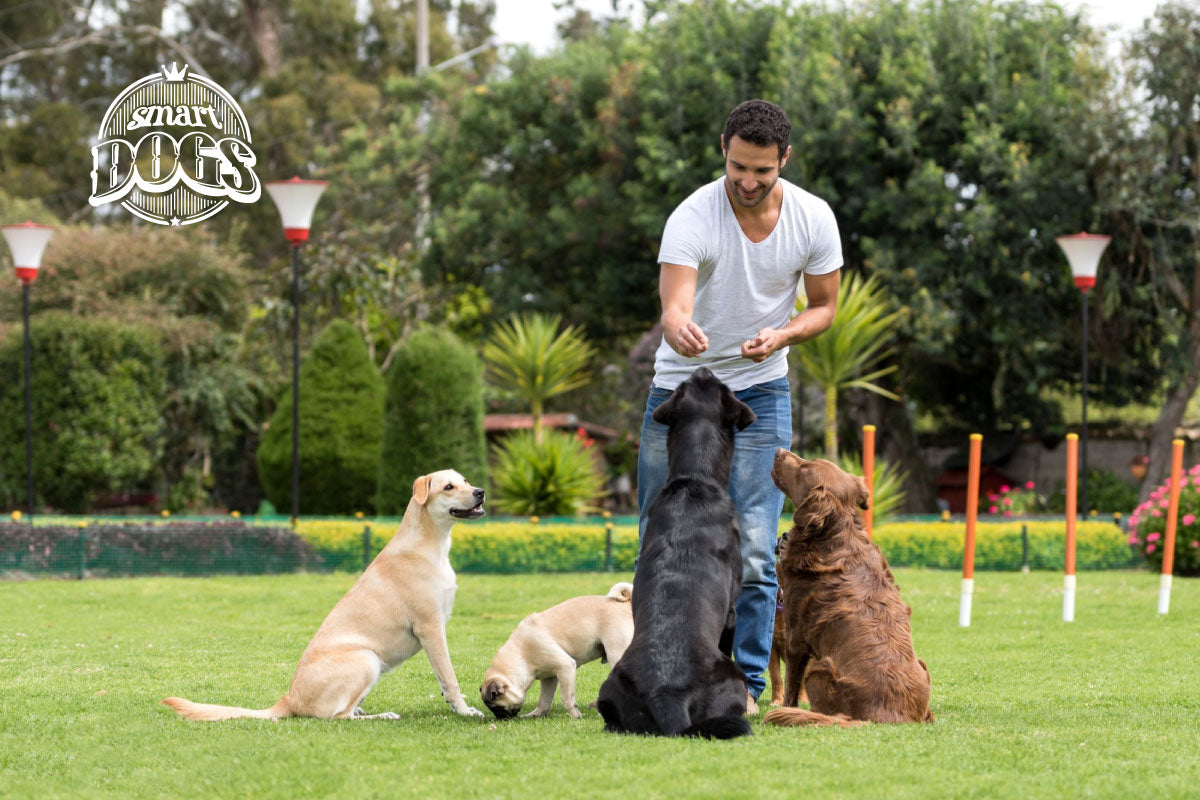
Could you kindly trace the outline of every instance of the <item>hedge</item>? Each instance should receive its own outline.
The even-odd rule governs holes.
[[[605,524],[598,520],[584,523],[533,524],[525,521],[464,523],[455,526],[450,558],[457,572],[561,572],[605,569]],[[1022,524],[1028,528],[1030,568],[1041,570],[1062,570],[1064,559],[1065,523],[1060,521],[1010,521],[997,523],[985,522],[977,526],[975,565],[979,570],[1018,570],[1022,565]],[[951,522],[899,522],[875,528],[875,539],[892,565],[950,569],[961,569],[964,532],[963,521]],[[362,532],[367,524],[372,528],[371,556],[375,556],[395,531],[396,522],[302,521],[296,531],[312,544],[330,568],[359,570],[363,562]],[[1145,562],[1127,545],[1125,534],[1113,523],[1088,521],[1077,525],[1077,565],[1080,570],[1134,567]],[[637,526],[619,525],[613,527],[611,564],[615,570],[632,570],[637,547]],[[791,522],[785,519],[780,522],[780,532],[789,529]]]
[[[455,571],[498,573],[597,571],[606,569],[606,536],[603,521],[592,524],[535,524],[518,520],[517,522],[458,523],[453,530],[450,559]],[[363,567],[363,531],[366,526],[371,530],[370,557],[374,557],[394,534],[399,520],[385,522],[359,521],[306,521],[301,520],[296,532],[309,542],[328,568],[356,571]],[[632,570],[637,549],[637,526],[613,526],[611,566],[616,570]]]
[[[1022,526],[1026,527],[1029,541],[1029,567],[1036,570],[1063,570],[1065,555],[1065,521],[1027,521],[1011,521],[978,523],[976,534],[975,567],[982,570],[1018,570],[1022,563]],[[942,569],[961,569],[965,531],[963,521],[922,523],[902,522],[881,526],[874,531],[874,538],[892,566],[917,566]],[[1127,545],[1126,536],[1119,527],[1110,522],[1086,521],[1077,524],[1076,560],[1078,570],[1106,569],[1139,566],[1144,560]]]
[[[11,577],[28,574],[47,574],[90,577],[165,574],[185,575],[278,573],[322,569],[325,562],[309,542],[283,527],[258,527],[239,522],[199,523],[54,525],[32,527],[24,523],[2,522],[0,526],[0,575]]]

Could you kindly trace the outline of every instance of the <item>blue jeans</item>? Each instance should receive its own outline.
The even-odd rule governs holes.
[[[777,585],[774,553],[784,498],[770,477],[777,448],[789,449],[791,442],[791,410],[789,384],[785,377],[735,392],[736,397],[749,405],[757,417],[755,422],[735,435],[735,450],[728,489],[737,511],[740,530],[743,573],[742,591],[737,602],[733,657],[746,674],[750,693],[757,698],[765,688],[764,673],[768,664],[776,609]],[[652,385],[648,398],[641,433],[638,464],[639,542],[645,530],[647,510],[668,479],[667,427],[652,420],[652,412],[671,395],[670,391]]]

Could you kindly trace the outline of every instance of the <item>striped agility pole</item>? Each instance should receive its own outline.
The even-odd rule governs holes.
[[[978,508],[982,434],[970,434],[970,442],[968,479],[966,503],[966,528],[963,561],[963,573],[960,605],[959,626],[970,627],[974,583],[973,579],[977,512]]]

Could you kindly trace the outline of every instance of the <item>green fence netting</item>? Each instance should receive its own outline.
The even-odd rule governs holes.
[[[73,578],[150,575],[258,574],[363,570],[394,534],[400,519],[304,518],[293,527],[286,519],[71,517],[39,517],[32,526],[25,520],[0,522],[0,579],[51,576]],[[456,571],[468,573],[515,573],[632,570],[637,550],[636,519],[595,517],[566,519],[498,519],[456,525],[450,557]],[[1059,517],[978,523],[975,561],[978,570],[1063,569],[1065,521]],[[961,569],[964,525],[962,519],[902,518],[876,528],[874,537],[892,566]],[[1080,570],[1131,568],[1145,565],[1144,559],[1119,526],[1104,520],[1078,523],[1077,565]],[[789,518],[780,520],[781,532],[791,526]]]

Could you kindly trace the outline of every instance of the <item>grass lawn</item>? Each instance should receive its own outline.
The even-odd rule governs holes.
[[[912,611],[917,650],[931,668],[936,724],[835,729],[777,729],[754,723],[755,736],[729,743],[606,735],[595,710],[571,721],[557,700],[546,720],[463,719],[452,714],[441,698],[423,654],[383,678],[364,704],[367,712],[398,711],[402,720],[186,723],[157,701],[173,693],[199,701],[263,708],[285,692],[297,658],[324,615],[355,578],[348,574],[265,577],[12,582],[0,584],[0,798],[324,797],[538,797],[739,797],[1195,797],[1200,785],[1200,581],[1177,579],[1169,617],[1156,615],[1157,575],[1141,572],[1081,573],[1075,624],[1062,624],[1060,574],[978,573],[972,628],[957,627],[959,574],[901,569],[896,575]],[[603,593],[622,574],[462,576],[449,636],[452,660],[469,702],[482,709],[477,688],[493,653],[523,616],[576,594]],[[596,662],[580,670],[580,706],[594,699],[608,668]]]

